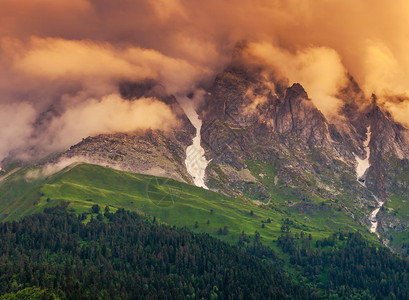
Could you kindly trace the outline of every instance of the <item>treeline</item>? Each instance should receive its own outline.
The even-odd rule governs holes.
[[[291,233],[283,234],[277,241],[282,250],[290,255],[290,263],[295,269],[299,270],[315,292],[314,295],[321,298],[346,299],[409,299],[409,262],[382,246],[377,247],[368,243],[360,233],[345,233],[341,232],[325,239],[317,241],[313,248],[306,236],[297,239]]]
[[[104,213],[84,224],[84,215],[77,216],[66,212],[64,208],[47,209],[44,213],[27,217],[18,222],[0,223],[0,294],[6,299],[35,297],[39,299],[224,299],[305,299],[310,297],[309,292],[287,278],[273,252],[256,243],[250,247],[233,247],[206,234],[195,234],[187,230],[167,226],[137,214],[121,209],[112,214],[107,208]],[[257,256],[269,258],[263,260]]]
[[[313,243],[310,235],[305,234],[293,235],[285,230],[276,243],[289,257],[288,261],[294,275],[291,280],[283,268],[283,263],[272,249],[263,245],[258,231],[251,237],[242,232],[237,248],[205,234],[199,234],[158,223],[155,219],[151,219],[121,209],[112,214],[107,207],[103,212],[97,207],[93,207],[94,217],[85,225],[86,216],[67,213],[64,207],[48,209],[43,213],[27,217],[18,222],[0,223],[0,295],[0,299],[305,299],[409,299],[409,263],[383,246],[376,247],[369,243],[358,233],[340,233]]]

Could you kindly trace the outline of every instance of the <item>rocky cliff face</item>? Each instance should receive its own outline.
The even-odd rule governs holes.
[[[328,144],[328,137],[329,133],[328,129],[328,125],[323,115],[312,103],[304,89],[300,84],[295,84],[287,89],[283,101],[278,100],[276,106],[275,112],[270,116],[271,118],[272,129],[279,134],[290,134],[301,139],[309,145],[318,145],[323,146]]]
[[[103,165],[130,172],[139,173],[171,178],[182,182],[193,183],[184,165],[185,150],[191,142],[191,136],[185,132],[181,131],[176,131],[166,132],[149,130],[144,132],[109,134],[100,135],[93,137],[88,137],[51,161],[56,162],[66,159],[82,161]]]
[[[397,174],[405,173],[405,163],[409,157],[408,147],[407,130],[392,120],[390,116],[376,105],[375,99],[371,102],[365,99],[356,82],[350,76],[348,85],[337,96],[345,102],[340,112],[341,118],[329,120],[316,108],[301,85],[297,84],[287,87],[278,81],[267,82],[256,72],[243,69],[236,66],[228,69],[217,76],[213,88],[207,98],[203,110],[202,144],[205,146],[207,158],[212,160],[207,171],[208,186],[228,194],[254,199],[267,203],[279,196],[285,197],[285,192],[288,187],[302,204],[289,203],[300,210],[311,205],[306,203],[321,199],[325,204],[334,208],[344,210],[359,222],[369,224],[368,216],[370,211],[378,205],[375,196],[384,200],[397,191],[397,185],[402,192],[407,186],[407,181],[397,180]],[[367,153],[364,145],[369,127],[370,133],[370,166],[359,183],[356,177],[357,157],[364,159]],[[391,163],[391,159],[395,160],[395,167]]]
[[[376,190],[382,198],[390,196],[394,189],[392,186],[396,184],[394,178],[399,170],[398,165],[404,166],[405,165],[404,161],[409,157],[409,151],[407,135],[407,131],[401,125],[394,123],[391,119],[390,115],[380,110],[378,106],[374,106],[368,113],[369,124],[372,133],[372,137],[370,146],[372,150],[370,159],[372,167],[368,170],[367,181],[368,186]],[[397,159],[401,163],[396,163]]]

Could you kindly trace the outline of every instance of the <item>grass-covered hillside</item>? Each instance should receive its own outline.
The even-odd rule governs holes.
[[[90,164],[79,164],[65,169],[47,177],[40,169],[21,169],[0,182],[0,221],[16,220],[26,215],[42,211],[47,207],[55,206],[63,202],[69,202],[68,211],[76,213],[89,213],[93,205],[97,204],[103,209],[108,205],[113,211],[121,208],[145,213],[171,225],[188,228],[197,232],[205,232],[227,241],[236,242],[243,231],[252,235],[258,230],[262,241],[269,245],[284,232],[290,231],[294,234],[311,234],[313,240],[323,238],[341,230],[349,232],[359,230],[370,239],[375,239],[375,235],[369,234],[367,229],[358,225],[341,211],[327,206],[321,208],[308,210],[291,209],[279,202],[274,202],[261,206],[247,200],[231,198],[218,193],[168,179],[125,172]]]

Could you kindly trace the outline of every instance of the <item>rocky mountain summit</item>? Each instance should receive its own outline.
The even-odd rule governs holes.
[[[315,210],[325,207],[343,210],[358,222],[369,225],[372,221],[368,218],[370,212],[379,205],[379,201],[384,201],[397,194],[407,198],[408,185],[407,170],[409,154],[408,130],[393,120],[389,113],[378,106],[375,95],[371,100],[364,99],[363,93],[352,77],[338,96],[343,102],[338,118],[328,119],[317,109],[302,86],[297,83],[287,87],[280,81],[267,82],[260,74],[236,66],[232,66],[217,76],[212,89],[207,97],[202,112],[204,123],[202,130],[203,144],[206,150],[207,158],[212,161],[207,170],[208,185],[217,190],[233,195],[268,203],[278,197],[288,197],[288,189],[298,199],[298,203],[289,203],[299,212]],[[357,173],[359,163],[366,160],[368,166],[359,177]],[[385,223],[380,223],[379,232],[386,232],[389,227]],[[384,208],[380,214],[384,214]]]

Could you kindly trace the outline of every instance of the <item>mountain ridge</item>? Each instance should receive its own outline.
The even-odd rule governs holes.
[[[290,86],[273,75],[267,77],[242,65],[233,65],[217,75],[213,84],[197,107],[197,112],[203,122],[201,129],[201,143],[208,161],[204,181],[211,190],[258,205],[268,205],[287,197],[283,204],[291,210],[306,215],[325,209],[339,210],[359,224],[370,228],[373,221],[371,214],[379,205],[379,201],[388,203],[397,197],[404,197],[409,185],[405,174],[409,174],[409,135],[407,129],[393,121],[389,114],[378,106],[376,96],[369,101],[365,100],[363,92],[350,75],[345,88],[340,91],[337,97],[343,101],[339,118],[328,119],[320,112],[301,85],[296,82]],[[105,134],[86,138],[66,151],[34,164],[35,168],[74,160],[100,164],[126,171],[166,177],[190,184],[194,182],[185,165],[187,147],[191,145],[195,130],[175,97],[166,95],[159,83],[150,80],[139,83],[125,83],[119,87],[122,96],[129,101],[136,101],[141,96],[154,96],[167,104],[180,119],[179,127],[167,131],[149,130],[144,132]],[[400,224],[398,233],[406,231],[409,224],[409,215],[390,215],[391,210],[380,209],[378,232],[386,243],[395,232],[396,224]],[[370,165],[360,179],[357,174],[358,156],[360,160],[367,159]],[[368,132],[370,138],[367,152],[364,145]]]

